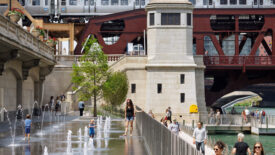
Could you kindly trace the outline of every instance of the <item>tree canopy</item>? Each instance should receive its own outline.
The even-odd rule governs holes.
[[[79,100],[86,101],[90,99],[92,96],[94,99],[94,114],[95,118],[97,116],[96,111],[96,104],[97,98],[101,97],[102,95],[103,86],[109,74],[108,71],[108,65],[107,56],[103,53],[102,48],[98,43],[96,39],[93,35],[85,41],[85,45],[83,46],[84,52],[83,56],[79,58],[79,59],[76,64],[73,64],[72,83],[73,81],[74,85],[73,90],[76,90],[78,95]]]
[[[103,96],[105,100],[113,106],[117,106],[122,104],[125,101],[128,90],[128,81],[126,73],[122,72],[114,72],[109,76],[107,80],[103,86]]]

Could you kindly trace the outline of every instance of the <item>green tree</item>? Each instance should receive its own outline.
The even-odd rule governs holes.
[[[103,53],[102,48],[98,43],[94,36],[92,36],[85,41],[85,45],[83,46],[84,50],[84,54],[79,60],[77,64],[73,64],[72,83],[73,81],[74,85],[73,89],[78,91],[77,92],[79,100],[88,101],[92,96],[94,100],[94,117],[97,117],[97,105],[96,103],[98,98],[102,97],[103,84],[104,84],[107,79],[109,73],[108,72],[108,65],[107,56]]]
[[[125,101],[128,90],[128,81],[126,73],[122,72],[113,72],[108,78],[104,85],[103,90],[103,95],[104,99],[114,107],[120,105]]]

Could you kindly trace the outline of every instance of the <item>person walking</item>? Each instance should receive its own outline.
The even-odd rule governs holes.
[[[28,136],[28,140],[30,140],[30,133],[32,121],[31,122],[30,115],[28,114],[26,115],[25,126],[25,140]]]
[[[133,103],[131,99],[127,99],[126,103],[125,112],[125,131],[124,136],[126,136],[128,132],[128,127],[130,123],[130,136],[132,136],[133,128],[133,120],[134,122],[135,111]]]
[[[244,138],[244,134],[243,133],[239,133],[237,137],[238,137],[238,142],[236,142],[233,148],[232,153],[234,155],[247,155],[247,153],[250,155],[251,155],[251,152],[249,147],[247,143],[243,142]]]
[[[254,154],[252,155],[264,155],[264,150],[262,144],[263,143],[257,142],[254,144],[253,152]]]
[[[166,118],[162,117],[160,121],[165,127],[168,127],[167,122],[168,121],[164,119]]]
[[[245,110],[246,120],[247,121],[246,124],[249,120],[250,122],[250,112],[246,106]]]
[[[172,123],[172,114],[171,107],[168,107],[168,111],[167,120],[171,121],[169,122]]]
[[[205,145],[207,142],[207,133],[205,129],[206,128],[201,127],[203,126],[203,123],[202,122],[198,122],[197,125],[197,129],[196,127],[193,133],[193,144],[196,144],[196,148],[199,152],[201,150],[202,153],[205,154]]]
[[[261,111],[261,123],[264,124],[265,123],[265,119],[266,113],[263,108]]]
[[[221,121],[221,114],[219,109],[217,109],[216,112],[216,125],[220,125]]]
[[[214,146],[214,149],[215,155],[223,155],[223,151],[224,151],[226,145],[221,141],[217,141]]]
[[[179,125],[180,124],[178,124],[176,119],[175,119],[172,121],[174,122],[168,125],[168,129],[172,131],[170,132],[176,133],[174,134],[178,134],[180,130]]]
[[[241,114],[245,123],[247,122],[247,118],[245,112],[245,110],[243,110]]]
[[[61,105],[61,102],[59,97],[56,98],[55,111],[55,116],[57,114]]]
[[[85,105],[83,101],[79,101],[78,106],[80,112],[80,116],[83,116],[83,112],[85,107]]]
[[[51,108],[51,112],[55,111],[54,110],[55,105],[54,102],[55,104],[54,96],[51,96],[50,98],[49,107]]]
[[[209,124],[214,124],[215,120],[214,121],[215,113],[214,111],[211,107],[209,115]]]

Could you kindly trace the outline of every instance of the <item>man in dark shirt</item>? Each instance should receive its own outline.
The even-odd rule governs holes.
[[[243,142],[244,136],[244,134],[240,133],[238,135],[238,142],[236,143],[235,144],[233,149],[232,152],[233,155],[247,155],[247,153],[250,155],[251,155],[251,152],[247,143]]]

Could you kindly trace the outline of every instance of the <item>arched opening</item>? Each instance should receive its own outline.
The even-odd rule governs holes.
[[[19,87],[20,82],[17,76],[19,76],[20,75],[16,75],[16,71],[15,71],[11,69],[6,69],[3,73],[2,77],[1,75],[0,78],[0,88],[4,89],[3,90],[3,95],[4,99],[2,100],[5,102],[0,105],[4,107],[9,111],[15,111],[17,106],[19,92],[20,86]]]

